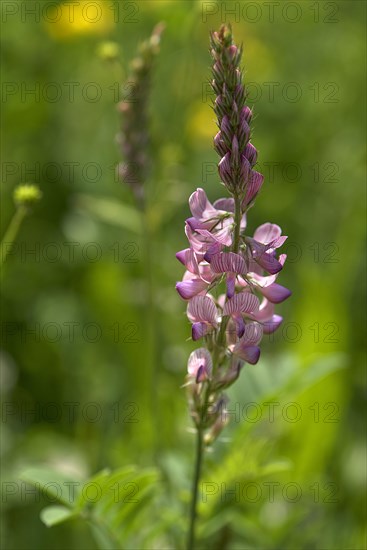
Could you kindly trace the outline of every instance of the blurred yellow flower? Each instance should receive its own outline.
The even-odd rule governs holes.
[[[76,2],[63,2],[49,9],[47,19],[47,29],[49,33],[53,38],[62,39],[81,34],[104,34],[113,28],[114,24],[114,13],[112,4],[106,0],[80,0]]]
[[[210,99],[206,102],[198,102],[194,104],[189,117],[187,125],[187,131],[192,138],[198,141],[205,140],[205,146],[208,146],[208,139],[212,139],[218,131],[215,121],[215,115],[211,107]]]
[[[249,73],[254,77],[249,79],[258,81],[260,78],[264,78],[268,75],[272,73],[276,66],[272,52],[264,41],[254,35],[253,32],[250,33],[247,27],[240,27],[236,30],[235,37],[237,42],[243,44],[244,48],[242,63],[245,69],[245,84],[248,79]]]

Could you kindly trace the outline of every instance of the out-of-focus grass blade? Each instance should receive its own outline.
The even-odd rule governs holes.
[[[75,517],[73,511],[63,506],[58,506],[50,506],[43,509],[40,514],[40,517],[43,523],[48,527],[50,527],[62,523],[67,520]]]
[[[120,203],[113,199],[102,197],[97,197],[85,194],[76,194],[74,198],[74,204],[81,209],[96,217],[102,221],[119,227],[124,227],[124,228],[139,234],[141,233],[141,224],[139,212],[131,206]]]

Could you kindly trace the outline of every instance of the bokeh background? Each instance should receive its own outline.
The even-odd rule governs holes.
[[[215,127],[208,84],[210,73],[208,33],[224,22],[232,22],[236,41],[244,43],[244,64],[250,104],[254,109],[253,142],[259,150],[259,169],[266,175],[263,190],[249,216],[249,231],[266,221],[279,223],[289,238],[284,248],[290,258],[278,281],[293,290],[293,297],[278,308],[286,320],[273,339],[264,339],[260,364],[246,367],[231,394],[231,423],[206,459],[200,503],[200,547],[236,549],[366,549],[365,519],[366,503],[365,405],[366,391],[363,346],[365,328],[364,233],[365,10],[365,2],[212,2],[153,0],[126,2],[87,2],[2,2],[2,236],[15,210],[11,193],[20,182],[35,182],[41,187],[44,196],[24,222],[2,272],[2,545],[5,550],[98,548],[86,521],[76,519],[49,529],[39,520],[39,512],[51,499],[31,493],[20,477],[26,468],[45,468],[81,481],[104,468],[114,469],[134,463],[138,469],[154,467],[159,475],[143,518],[120,547],[131,548],[183,548],[194,446],[183,388],[187,357],[194,347],[183,304],[173,287],[183,274],[174,252],[186,247],[183,225],[188,213],[187,198],[199,185],[205,188],[211,201],[224,195],[216,173],[217,156],[211,146]],[[115,165],[121,160],[115,136],[119,129],[117,101],[128,94],[128,63],[159,20],[166,25],[153,75],[150,101],[152,174],[148,185],[148,228],[144,230],[130,190],[115,179]],[[151,251],[155,315],[148,311],[146,252]],[[106,40],[119,44],[119,63],[102,59],[98,52]]]

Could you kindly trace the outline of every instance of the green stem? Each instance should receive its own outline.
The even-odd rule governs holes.
[[[15,240],[23,220],[27,212],[26,206],[19,206],[15,212],[12,218],[1,242],[0,249],[0,266],[5,262],[7,255],[8,255]]]
[[[142,212],[143,238],[145,246],[144,255],[144,270],[146,283],[147,301],[145,331],[147,339],[145,365],[146,363],[146,376],[143,376],[143,383],[145,387],[147,414],[148,421],[147,432],[144,437],[146,444],[147,438],[151,438],[150,442],[154,453],[157,449],[157,431],[155,426],[158,424],[157,413],[159,409],[156,405],[156,392],[159,385],[157,379],[156,340],[156,316],[154,294],[153,265],[153,251],[154,237],[149,218],[149,211],[147,205],[144,205]],[[155,425],[152,424],[155,417]]]
[[[197,431],[196,459],[194,477],[192,489],[191,505],[190,514],[190,524],[187,548],[187,550],[193,550],[195,543],[195,532],[197,513],[198,489],[202,466],[203,458],[204,445],[203,438],[203,430],[201,426],[198,426]]]

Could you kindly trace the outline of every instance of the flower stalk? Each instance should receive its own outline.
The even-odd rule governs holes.
[[[19,231],[24,219],[31,210],[32,206],[42,199],[42,194],[38,186],[29,184],[20,184],[15,190],[13,195],[16,206],[15,212],[2,239],[0,247],[0,266],[5,262]]]
[[[252,111],[246,104],[246,94],[241,67],[242,48],[234,45],[231,26],[223,25],[218,32],[211,32],[212,86],[215,96],[213,108],[217,116],[218,132],[214,138],[214,147],[220,158],[218,165],[219,178],[231,196],[216,200],[213,205],[200,187],[188,198],[192,216],[186,220],[185,231],[190,247],[177,253],[176,257],[186,268],[183,280],[175,285],[179,294],[187,303],[187,316],[192,325],[192,341],[202,340],[204,345],[190,353],[186,383],[190,413],[197,432],[196,462],[192,492],[188,546],[189,550],[195,548],[195,524],[197,516],[198,489],[205,448],[212,445],[228,422],[227,399],[224,390],[235,382],[245,364],[256,365],[260,356],[259,345],[264,334],[274,333],[283,320],[275,311],[275,305],[289,297],[292,292],[275,282],[286,260],[286,254],[277,255],[276,251],[286,240],[277,224],[265,223],[256,229],[253,236],[246,235],[247,215],[263,184],[264,176],[254,169],[257,161],[257,150],[251,142],[251,129]]]
[[[157,417],[156,396],[155,392],[158,377],[156,339],[156,315],[154,291],[154,231],[151,223],[150,208],[148,193],[149,184],[151,180],[153,163],[150,149],[149,120],[149,101],[151,86],[151,81],[155,58],[159,52],[159,45],[164,26],[161,22],[154,28],[150,38],[141,43],[137,55],[130,64],[130,73],[124,89],[128,91],[128,95],[119,102],[118,109],[121,116],[121,130],[117,138],[123,159],[118,165],[117,170],[119,180],[131,189],[140,212],[144,249],[144,272],[146,295],[146,306],[145,310],[144,335],[145,356],[141,370],[139,394],[144,408],[145,423],[141,425],[142,441],[157,450],[158,446],[158,433],[156,429],[157,423],[153,424],[153,419]]]

